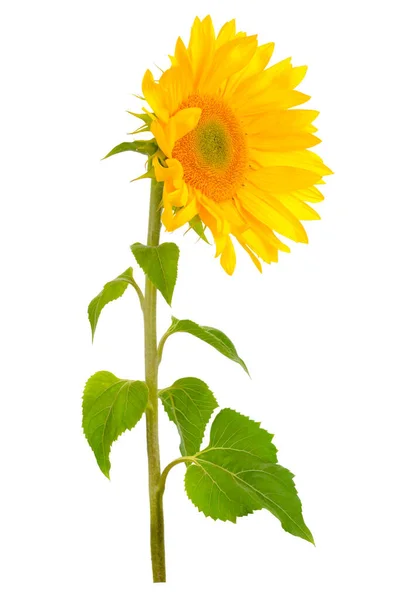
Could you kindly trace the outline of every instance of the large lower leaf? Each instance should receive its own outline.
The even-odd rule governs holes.
[[[133,284],[132,272],[132,268],[130,267],[115,279],[105,284],[102,290],[90,303],[88,309],[88,314],[92,332],[92,339],[93,339],[101,311],[108,303],[121,297],[129,284]]]
[[[217,329],[207,326],[202,326],[190,320],[179,320],[172,316],[172,323],[167,332],[166,337],[174,333],[181,332],[188,333],[198,338],[207,343],[216,349],[222,354],[240,365],[241,365],[248,375],[248,369],[244,362],[239,356],[233,343],[224,333]]]
[[[134,243],[131,248],[136,260],[155,287],[160,291],[169,305],[172,303],[172,297],[177,277],[177,268],[179,256],[179,248],[173,243],[164,243],[158,246],[147,246],[140,243]]]
[[[191,456],[199,450],[204,434],[205,428],[214,410],[218,405],[213,394],[206,384],[198,378],[188,377],[177,380],[172,386],[159,391],[159,395],[163,403],[165,409],[169,417],[176,425],[181,439],[180,449],[182,456]]]
[[[96,372],[87,382],[83,394],[83,428],[87,439],[96,457],[99,467],[105,475],[109,477],[110,466],[109,454],[112,443],[125,431],[134,427],[144,413],[148,400],[148,389],[145,382],[119,379],[109,371]]]
[[[277,464],[276,449],[271,441],[273,436],[261,428],[259,424],[230,409],[224,409],[216,417],[211,428],[210,443],[207,448],[197,453],[186,472],[185,484],[188,496],[192,501],[205,515],[213,518],[235,522],[237,517],[243,516],[263,508],[267,509],[280,520],[283,528],[290,533],[313,543],[313,537],[303,520],[301,504],[293,482],[293,475],[286,469]]]

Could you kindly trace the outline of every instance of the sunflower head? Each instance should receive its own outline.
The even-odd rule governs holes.
[[[296,89],[306,73],[306,67],[293,67],[290,58],[268,67],[275,46],[271,43],[258,45],[256,36],[236,32],[235,21],[227,22],[216,36],[210,16],[201,21],[195,18],[187,48],[179,37],[170,66],[156,82],[149,70],[145,74],[142,87],[144,96],[151,110],[146,111],[149,127],[158,145],[158,150],[152,159],[155,179],[164,183],[162,221],[168,231],[199,222],[211,231],[222,266],[229,275],[235,270],[236,258],[232,237],[245,249],[256,266],[261,272],[261,260],[267,263],[277,262],[279,250],[289,252],[281,236],[297,242],[307,242],[307,235],[301,221],[320,218],[310,204],[321,201],[323,197],[317,186],[330,171],[316,154],[308,149],[319,143],[313,121],[318,115],[317,111],[294,108],[310,98]]]

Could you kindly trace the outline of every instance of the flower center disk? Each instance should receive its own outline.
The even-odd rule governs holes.
[[[223,201],[232,198],[243,181],[247,162],[247,148],[245,135],[236,117],[229,107],[220,99],[212,96],[193,94],[180,106],[180,110],[191,107],[198,107],[203,110],[197,127],[175,143],[172,154],[182,164],[185,182],[201,192],[207,197],[216,201]]]

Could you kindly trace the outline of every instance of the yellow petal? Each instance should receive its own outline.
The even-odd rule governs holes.
[[[175,56],[176,62],[183,70],[187,74],[192,75],[192,70],[188,52],[181,38],[179,37],[176,43],[175,50]]]
[[[309,206],[304,202],[290,195],[280,195],[276,197],[297,219],[302,220],[319,220],[320,218],[319,214],[315,210]]]
[[[218,257],[223,251],[229,239],[229,235],[215,234],[214,236],[213,234],[215,244],[216,246],[216,250],[215,257]]]
[[[249,148],[249,161],[256,163],[259,167],[280,166],[298,167],[312,171],[322,176],[331,174],[332,172],[323,162],[319,156],[310,150],[306,150],[289,152],[264,152],[253,148]]]
[[[257,36],[247,36],[232,40],[223,45],[216,51],[214,60],[208,77],[203,79],[201,87],[201,91],[205,93],[209,92],[213,92],[228,78],[245,67],[251,59],[255,52],[257,47]]]
[[[153,160],[153,164],[157,181],[161,182],[168,180],[181,180],[183,177],[183,168],[180,162],[176,159],[166,159],[166,167],[161,166],[158,159]]]
[[[295,192],[292,192],[292,195],[297,198],[308,202],[312,202],[316,203],[321,201],[324,199],[324,195],[314,186],[303,190],[299,190]]]
[[[165,124],[158,120],[153,120],[150,129],[151,132],[154,136],[160,149],[162,150],[165,155],[170,156],[171,151],[167,137],[166,132]]]
[[[172,231],[173,221],[174,214],[173,213],[172,206],[166,203],[164,203],[164,207],[162,212],[161,219],[167,231]]]
[[[226,234],[230,233],[230,226],[223,212],[220,207],[218,202],[216,202],[202,194],[200,194],[198,200],[201,205],[206,208],[209,214],[213,217],[214,221],[214,229],[210,227],[211,231],[216,234],[219,233]]]
[[[183,109],[176,113],[167,123],[167,137],[172,151],[173,147],[177,141],[183,137],[197,126],[202,112],[201,108],[193,107]]]
[[[242,82],[237,88],[232,97],[234,104],[239,107],[244,104],[244,105],[249,104],[249,100],[267,91],[269,86],[284,73],[290,72],[292,68],[291,63],[291,58],[288,58],[275,64],[264,71],[249,78]]]
[[[262,266],[256,255],[254,253],[247,245],[244,239],[240,236],[236,236],[238,241],[245,251],[247,252],[251,259],[253,263],[259,271],[261,274],[262,272]]]
[[[279,239],[274,233],[271,228],[258,220],[250,213],[241,207],[240,209],[249,226],[257,235],[261,239],[265,241],[268,245],[281,251],[289,253],[291,249]],[[239,202],[238,207],[239,209]]]
[[[251,77],[263,71],[267,65],[273,53],[274,47],[274,43],[270,43],[257,47],[253,56],[247,65],[238,73],[230,77],[224,91],[223,95],[226,99],[232,94],[239,84],[240,84]]]
[[[307,72],[308,68],[307,66],[298,66],[300,67],[295,67],[291,70],[289,78],[289,86],[293,89],[297,87],[301,82],[304,78]]]
[[[245,221],[240,214],[232,200],[226,201],[220,201],[218,204],[219,208],[220,208],[225,219],[231,223],[233,227],[241,229],[247,225]]]
[[[261,72],[265,69],[269,62],[272,56],[274,50],[275,44],[272,42],[265,44],[258,47],[248,66],[245,69],[243,73],[244,78],[248,78]]]
[[[196,127],[201,115],[201,109],[196,107],[184,109],[178,112],[164,124],[154,120],[151,126],[151,131],[155,137],[160,148],[162,149],[166,156],[171,157],[173,148],[176,142]]]
[[[167,110],[164,104],[164,95],[160,92],[159,85],[155,83],[152,73],[148,69],[144,76],[142,84],[142,89],[144,97],[155,113],[160,120],[166,121],[169,115]]]
[[[235,269],[236,263],[236,255],[234,247],[232,241],[228,235],[226,244],[224,249],[221,254],[220,263],[221,265],[228,275],[232,275]]]
[[[283,134],[274,136],[258,135],[251,135],[251,144],[252,148],[265,151],[275,151],[279,152],[286,151],[293,151],[306,149],[314,146],[322,142],[319,138],[312,134],[308,133],[292,133],[287,135]]]
[[[301,189],[306,188],[315,184],[320,180],[320,175],[311,171],[295,167],[279,166],[272,166],[256,170],[249,170],[246,179],[261,189],[269,193],[279,193],[295,191]]]
[[[201,22],[197,16],[192,27],[188,50],[193,72],[194,82],[194,89],[198,86],[200,79],[208,77],[208,71],[214,55],[215,43],[215,35],[211,19],[209,16]]]
[[[267,114],[248,117],[243,119],[244,129],[248,135],[258,134],[262,135],[263,133],[267,136],[280,134],[282,136],[287,133],[301,132],[315,120],[320,112],[313,110],[295,109],[293,110],[283,110],[268,111]]]
[[[271,87],[252,99],[252,101],[247,104],[242,105],[240,108],[236,108],[237,113],[241,117],[264,114],[269,110],[280,109],[288,109],[302,104],[306,102],[310,99],[310,96],[295,90],[286,89],[282,89],[278,87]]]
[[[197,204],[194,198],[192,201],[187,203],[187,205],[176,212],[172,220],[170,231],[172,231],[180,227],[185,224],[193,218],[198,212]]]
[[[169,115],[174,114],[179,108],[184,100],[186,100],[192,88],[192,79],[189,72],[187,72],[181,67],[173,66],[165,71],[160,78],[159,85],[163,98],[164,104],[168,111]]]
[[[290,57],[267,69],[261,73],[246,80],[239,85],[232,96],[232,104],[243,114],[256,114],[259,112],[266,113],[266,108],[274,105],[278,108],[288,108],[302,103],[308,100],[309,96],[293,91],[305,75],[307,67],[292,67]]]
[[[247,185],[238,195],[238,200],[245,210],[262,223],[266,225],[270,228],[294,241],[299,242],[307,243],[308,239],[304,228],[298,220],[282,205],[275,199],[264,194],[265,201],[261,196],[263,192],[259,192],[260,197],[246,191]]]
[[[186,205],[188,201],[189,197],[188,190],[187,186],[185,182],[180,182],[183,184],[176,189],[169,190],[168,184],[164,188],[164,197],[172,207],[181,207]]]
[[[268,244],[264,238],[260,236],[252,229],[248,229],[242,236],[245,243],[264,261],[269,264],[272,262],[277,262],[278,258],[278,253],[277,249]]]
[[[200,218],[205,225],[205,226],[209,228],[213,236],[217,235],[217,226],[216,222],[214,218],[200,202],[198,202],[198,213]]]
[[[236,27],[235,19],[232,20],[224,24],[220,30],[217,37],[216,42],[216,48],[221,46],[235,37]]]

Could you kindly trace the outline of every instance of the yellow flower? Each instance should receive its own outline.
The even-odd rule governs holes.
[[[149,70],[145,74],[142,87],[144,96],[152,111],[151,129],[160,150],[153,159],[155,178],[164,183],[162,220],[167,230],[171,231],[191,221],[197,215],[212,234],[216,245],[216,254],[227,274],[233,274],[236,258],[232,235],[245,250],[261,272],[260,258],[267,263],[278,261],[278,250],[290,251],[276,233],[298,242],[307,242],[307,235],[301,221],[320,218],[309,204],[321,201],[324,197],[315,185],[323,183],[322,176],[332,173],[317,155],[308,149],[319,143],[313,123],[319,112],[292,108],[307,101],[310,97],[295,89],[305,76],[306,67],[293,67],[289,58],[267,68],[275,45],[271,43],[258,46],[257,37],[236,32],[235,21],[226,22],[216,37],[210,16],[202,21],[195,19],[187,49],[180,37],[177,41],[174,56],[170,57],[172,65],[156,82]]]

